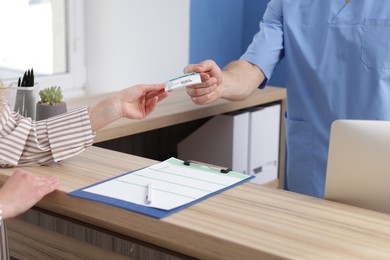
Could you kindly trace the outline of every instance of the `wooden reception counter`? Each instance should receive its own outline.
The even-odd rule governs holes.
[[[302,259],[320,258],[325,259],[390,259],[390,215],[380,213],[297,194],[278,189],[267,188],[250,183],[246,183],[207,199],[160,220],[111,206],[69,196],[68,192],[120,174],[153,164],[156,161],[95,147],[91,147],[79,155],[63,162],[41,167],[28,167],[27,170],[41,174],[58,176],[62,182],[59,189],[42,200],[35,209],[58,218],[94,229],[126,240],[139,242],[162,251],[171,252],[175,257],[205,259],[271,259],[275,258]],[[17,251],[23,232],[14,233],[15,224],[8,220],[11,238],[10,247]],[[15,169],[0,169],[0,182],[2,183]],[[47,242],[51,248],[57,248],[55,240]],[[79,253],[84,249],[78,248]]]

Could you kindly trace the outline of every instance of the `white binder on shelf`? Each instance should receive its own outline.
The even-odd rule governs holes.
[[[183,140],[178,145],[178,158],[184,160],[193,160],[205,163],[229,168],[236,172],[257,176],[250,181],[261,185],[278,179],[280,126],[281,110],[280,104],[277,104],[268,106],[258,107],[241,111],[215,116]]]
[[[248,166],[248,174],[256,176],[251,182],[262,184],[278,179],[279,153],[280,125],[280,117],[281,109],[279,104],[252,109],[250,113],[249,139]]]
[[[236,172],[244,173],[247,174],[248,164],[247,166],[248,154],[248,149],[249,117],[250,113],[246,111],[237,111],[237,112],[220,115],[213,117],[207,122],[178,144],[178,158],[185,160],[193,160],[229,168]]]

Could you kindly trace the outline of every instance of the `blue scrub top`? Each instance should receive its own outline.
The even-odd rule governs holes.
[[[287,111],[286,118],[287,166],[286,172],[287,189],[296,192],[318,197],[323,197],[325,181],[330,128],[332,122],[337,119],[369,119],[390,120],[390,1],[366,0],[351,0],[349,4],[342,0],[271,0],[260,24],[260,28],[245,54],[240,58],[257,65],[269,80],[276,65],[284,56],[286,63]]]

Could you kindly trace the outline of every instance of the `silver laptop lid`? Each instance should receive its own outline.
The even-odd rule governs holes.
[[[337,120],[332,125],[330,139],[325,190],[325,199],[331,200],[360,207],[378,211],[390,214],[390,121],[348,120]]]

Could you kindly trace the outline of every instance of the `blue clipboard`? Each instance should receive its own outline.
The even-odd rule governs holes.
[[[131,174],[140,170],[140,169],[128,172],[121,175],[117,176],[111,178],[82,188],[68,193],[70,196],[82,198],[101,203],[117,207],[135,212],[155,218],[160,219],[166,217],[170,215],[194,204],[198,202],[222,192],[226,190],[241,184],[255,178],[255,176],[250,176],[234,184],[221,189],[215,192],[209,194],[191,202],[178,207],[174,208],[170,210],[164,210],[156,208],[146,206],[118,199],[92,193],[84,190],[86,189],[125,175]]]

